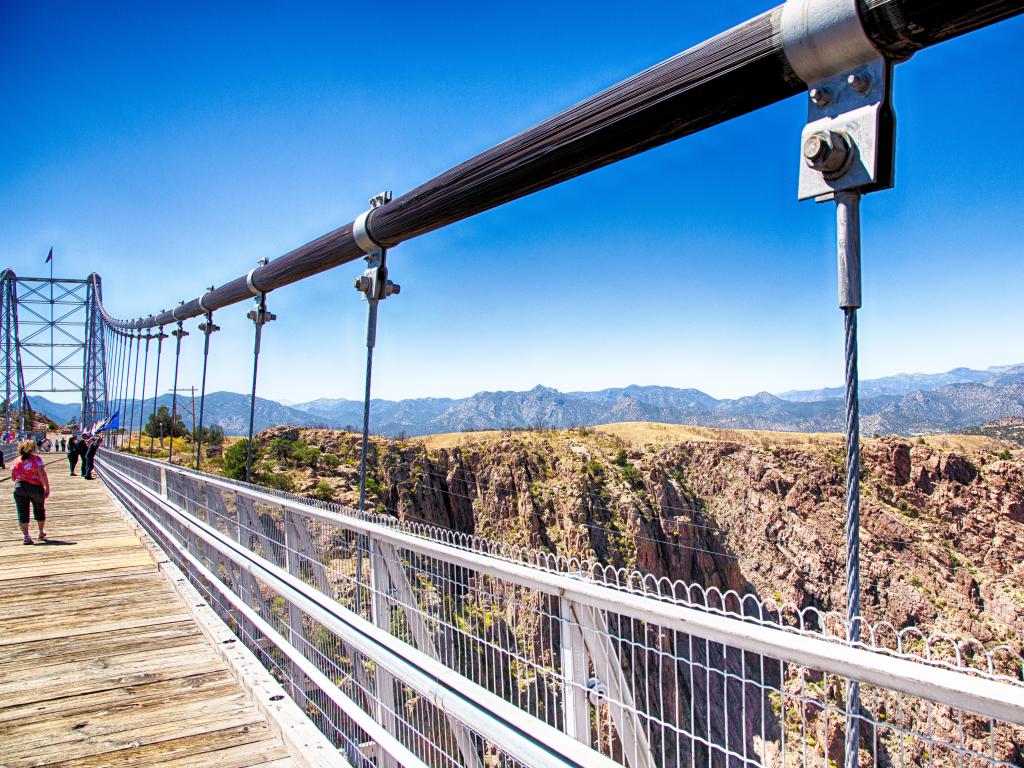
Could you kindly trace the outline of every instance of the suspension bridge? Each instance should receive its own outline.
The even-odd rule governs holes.
[[[96,468],[101,487],[56,482],[55,502],[70,512],[52,536],[74,546],[1,549],[0,594],[12,609],[0,627],[0,665],[12,675],[0,684],[0,765],[345,765],[365,767],[606,766],[1024,766],[1024,693],[1019,642],[992,647],[864,621],[860,609],[857,317],[860,295],[860,200],[864,194],[893,186],[897,143],[891,93],[898,65],[918,51],[1022,13],[1019,0],[792,0],[601,92],[397,197],[382,192],[351,222],[201,294],[140,318],[118,319],[95,274],[82,279],[31,278],[4,271],[0,288],[0,369],[7,435],[33,429],[30,393],[80,390],[82,428],[106,431]],[[692,585],[399,519],[368,508],[366,494],[373,356],[381,302],[401,293],[389,276],[388,251],[417,236],[796,94],[807,99],[807,122],[793,128],[797,198],[836,204],[839,300],[846,327],[846,611],[840,615]],[[270,294],[306,277],[361,260],[367,263],[353,285],[367,302],[365,397],[357,506],[348,508],[205,473],[200,468],[208,365],[216,362],[215,315],[235,303],[253,301],[252,407]],[[142,456],[141,429],[169,375],[176,417],[179,362],[185,353],[203,356],[193,460],[169,461]],[[21,658],[38,671],[18,672]]]

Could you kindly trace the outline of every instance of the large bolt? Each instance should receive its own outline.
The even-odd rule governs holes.
[[[809,136],[804,142],[802,149],[802,154],[808,166],[820,172],[828,178],[836,178],[845,172],[850,155],[850,144],[843,134],[833,131],[820,131]]]
[[[832,92],[827,88],[812,88],[809,92],[809,97],[814,104],[819,107],[824,107],[832,102]]]

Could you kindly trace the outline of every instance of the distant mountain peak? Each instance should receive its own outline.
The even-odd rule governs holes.
[[[844,392],[840,387],[775,394],[764,391],[735,399],[717,399],[698,389],[636,384],[599,390],[563,392],[540,383],[527,391],[486,391],[462,398],[373,399],[370,426],[377,434],[412,435],[487,429],[576,427],[626,421],[643,421],[790,431],[841,431],[844,425]],[[962,367],[938,374],[902,374],[860,382],[862,429],[865,433],[921,434],[956,430],[1002,418],[1024,417],[1024,365],[995,366],[983,371]],[[289,406],[262,398],[256,398],[256,430],[276,425],[354,428],[362,423],[363,404],[360,400],[322,398]],[[227,434],[244,435],[248,427],[249,395],[216,391],[206,396],[206,423],[220,425]],[[54,403],[35,395],[30,399],[35,409],[62,424],[78,417],[79,405]],[[179,412],[190,425],[189,398],[178,397]],[[171,395],[162,395],[157,404],[171,406]],[[129,413],[132,405],[129,401],[121,413]],[[147,413],[152,407],[151,399],[145,402]]]

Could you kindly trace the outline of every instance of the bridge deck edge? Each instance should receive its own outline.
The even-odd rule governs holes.
[[[283,741],[296,766],[300,768],[351,768],[350,764],[319,729],[309,720],[294,701],[245,645],[239,642],[225,642],[238,639],[187,578],[116,497],[103,485],[105,493],[156,562],[158,569],[173,586],[202,632],[226,663],[233,677],[247,692],[272,729]]]

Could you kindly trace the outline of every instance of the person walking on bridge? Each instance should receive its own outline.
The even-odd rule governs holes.
[[[92,479],[92,472],[95,461],[95,456],[101,443],[99,436],[90,435],[86,442],[86,450],[82,470],[84,479]]]
[[[43,459],[35,454],[36,444],[34,440],[28,439],[18,444],[19,457],[12,467],[13,493],[20,527],[23,534],[25,546],[35,544],[29,533],[29,517],[30,505],[38,527],[38,539],[45,542],[46,536],[44,529],[45,519],[45,500],[50,494],[50,486]]]
[[[66,447],[67,457],[70,467],[70,476],[75,476],[75,471],[79,458],[79,441],[77,437],[73,435],[68,441]]]

